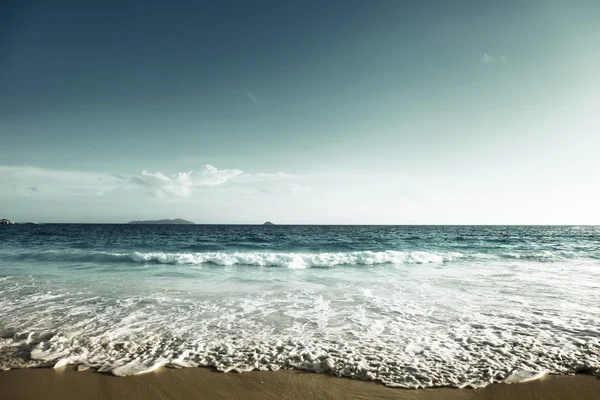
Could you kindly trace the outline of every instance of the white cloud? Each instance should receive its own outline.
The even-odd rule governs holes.
[[[508,60],[508,59],[506,55],[494,56],[490,54],[484,52],[480,60],[482,64],[487,65],[493,64],[496,63],[500,63],[505,64]]]
[[[271,196],[281,197],[294,195],[311,194],[311,189],[302,182],[305,181],[306,176],[295,175],[279,172],[274,173],[259,173],[253,174],[245,173],[235,178],[235,188],[243,192],[247,196],[249,190],[254,193],[262,193]]]
[[[187,173],[181,172],[176,175],[169,177],[160,172],[152,173],[145,170],[140,173],[140,176],[133,179],[131,181],[139,184],[147,189],[151,193],[160,198],[175,196],[173,197],[188,197],[191,193],[191,180],[190,175],[194,172],[192,171]]]
[[[225,169],[219,170],[215,167],[211,165],[207,164],[204,167],[203,175],[202,179],[197,182],[198,185],[203,186],[213,186],[220,185],[225,183],[229,180],[236,177],[244,174],[244,172],[240,170],[236,169]]]
[[[208,187],[222,185],[234,178],[244,174],[243,171],[235,169],[224,169],[220,170],[211,165],[207,164],[203,166],[203,172],[194,174],[194,171],[184,172],[180,172],[172,176],[168,176],[160,172],[151,173],[146,170],[142,171],[139,176],[130,178],[123,178],[127,181],[143,187],[150,193],[160,198],[171,197],[189,197],[195,188],[206,186]]]
[[[264,173],[250,174],[238,169],[219,169],[212,165],[204,164],[198,172],[192,170],[169,175],[159,171],[155,172],[144,170],[135,176],[129,175],[114,175],[102,173],[56,170],[48,170],[32,167],[10,166],[0,166],[0,198],[5,198],[61,196],[104,196],[117,189],[126,190],[130,193],[143,192],[150,194],[160,199],[168,199],[187,198],[200,191],[206,195],[208,191],[217,192],[212,188],[221,187],[232,193],[237,189],[242,189],[252,191],[259,191],[268,184],[273,190],[283,193],[290,192],[285,185],[294,179],[291,175],[280,173]]]

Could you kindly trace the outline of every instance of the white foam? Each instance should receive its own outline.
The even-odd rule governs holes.
[[[481,387],[494,382],[508,383],[540,378],[544,373],[569,374],[584,370],[600,375],[600,338],[596,324],[600,318],[599,297],[593,274],[600,264],[578,262],[561,264],[560,280],[546,264],[522,263],[514,269],[515,261],[486,260],[484,264],[462,263],[460,256],[446,253],[359,252],[293,256],[288,253],[213,253],[209,259],[243,264],[290,266],[299,260],[306,266],[332,266],[340,263],[411,262],[427,260],[416,268],[332,268],[297,270],[257,268],[210,269],[181,267],[196,273],[184,279],[143,281],[151,278],[126,271],[103,279],[62,282],[16,276],[0,281],[0,367],[36,365],[62,366],[75,364],[78,369],[93,368],[120,376],[144,373],[163,366],[188,367],[209,366],[223,372],[293,368],[381,382],[390,386],[415,388],[444,386]],[[177,269],[177,255],[162,253],[141,253],[140,262],[163,259],[168,262],[167,270]],[[456,262],[441,268],[439,263],[454,256]],[[228,286],[231,279],[244,279],[244,285]],[[186,261],[207,262],[191,254],[184,257]]]
[[[548,370],[535,371],[523,369],[518,369],[510,373],[511,374],[501,382],[507,384],[525,382],[541,379],[548,374]]]
[[[237,252],[166,252],[158,251],[110,252],[101,252],[85,250],[55,250],[23,251],[12,254],[11,259],[17,261],[27,260],[28,261],[94,263],[127,262],[156,262],[166,264],[186,264],[191,265],[210,264],[226,266],[238,265],[261,266],[280,266],[292,268],[327,267],[342,265],[418,264],[443,263],[468,260],[475,261],[492,261],[506,259],[533,262],[556,262],[576,260],[589,260],[590,255],[580,254],[573,251],[532,251],[528,250],[486,253],[475,253],[452,251],[404,251],[398,250],[339,252],[267,252],[259,251]]]
[[[125,364],[117,366],[111,369],[111,373],[116,376],[120,376],[137,375],[154,371],[168,364],[169,364],[169,360],[163,359],[161,358],[157,359],[153,359],[143,360],[138,358],[131,361]]]
[[[449,262],[463,257],[463,253],[455,252],[439,253],[420,251],[390,251],[366,251],[330,253],[326,252],[320,253],[286,253],[264,252],[238,252],[230,253],[220,252],[186,253],[140,252],[135,252],[129,255],[134,262],[147,262],[154,261],[166,264],[213,264],[225,266],[239,265],[262,266],[274,266],[294,268],[321,267],[331,267],[341,265],[369,265],[392,264],[420,264]],[[113,253],[117,256],[125,256],[121,253]]]

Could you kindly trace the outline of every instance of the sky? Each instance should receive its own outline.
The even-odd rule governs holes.
[[[409,1],[405,0],[350,1],[50,1],[6,0],[0,3],[0,217],[17,221],[117,223],[143,219],[182,218],[199,223],[360,224],[600,224],[600,0]]]

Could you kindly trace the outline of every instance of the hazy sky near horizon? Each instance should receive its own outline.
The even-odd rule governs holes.
[[[200,223],[260,223],[266,220],[281,223],[430,224],[600,224],[600,0],[546,1],[230,1],[6,1],[0,4],[0,218],[46,222],[126,222],[133,219],[184,218]]]

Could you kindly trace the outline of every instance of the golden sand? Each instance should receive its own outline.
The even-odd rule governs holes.
[[[19,369],[0,372],[0,400],[46,399],[50,400],[111,399],[175,399],[179,400],[196,399],[290,399],[396,399],[433,400],[494,399],[563,400],[567,399],[588,400],[600,400],[600,379],[590,376],[549,376],[537,381],[507,385],[498,384],[479,389],[458,389],[446,388],[413,390],[389,388],[380,384],[335,377],[319,374],[291,371],[236,373],[223,374],[206,368],[164,369],[138,376],[116,377],[89,371],[77,372],[67,368],[61,370],[41,369]]]

